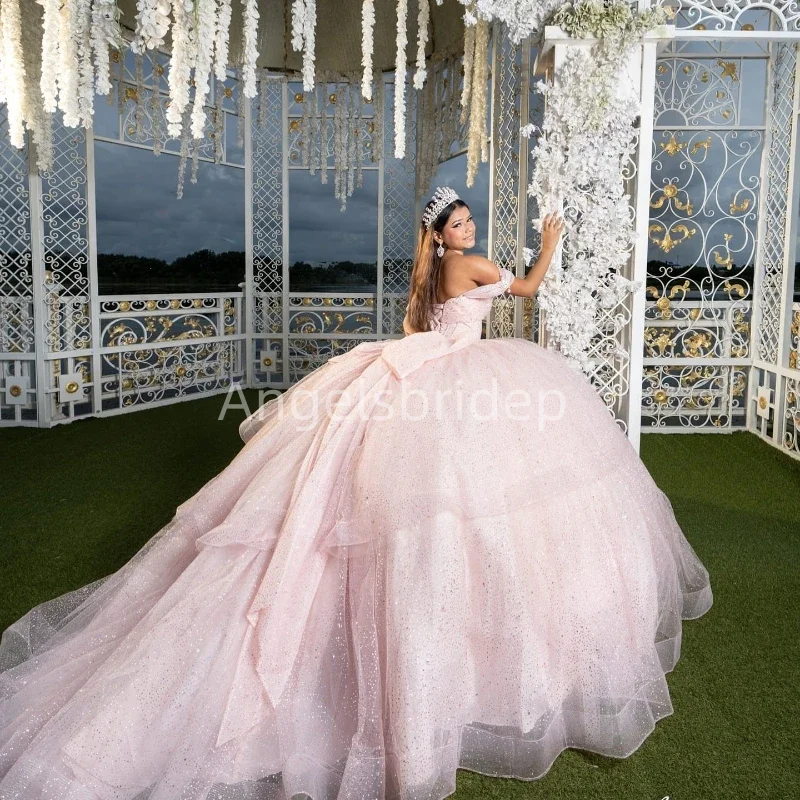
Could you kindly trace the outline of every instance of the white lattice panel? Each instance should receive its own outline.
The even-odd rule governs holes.
[[[264,76],[259,83],[260,90],[258,95],[253,101],[252,160],[253,202],[252,208],[254,290],[257,294],[283,291],[283,156],[283,80]],[[254,330],[259,332],[267,329],[264,318],[255,318]]]
[[[405,158],[399,160],[394,157],[394,107],[395,87],[393,83],[385,84],[384,123],[384,188],[382,202],[382,230],[383,234],[381,300],[384,308],[390,313],[383,313],[382,334],[393,334],[402,333],[402,321],[405,313],[416,234],[415,191],[415,167],[417,127],[415,119],[418,94],[406,85],[406,101],[407,105]]]
[[[249,130],[250,155],[248,162],[251,173],[251,200],[248,211],[251,215],[251,239],[252,263],[247,265],[252,274],[249,300],[253,341],[249,350],[253,380],[257,384],[283,384],[287,381],[283,355],[286,341],[284,316],[289,288],[284,281],[284,227],[287,223],[284,212],[284,193],[288,191],[285,150],[288,146],[287,114],[284,105],[287,88],[285,79],[261,73],[258,85],[258,95],[252,100]]]
[[[45,348],[48,353],[91,349],[91,338],[87,180],[86,137],[84,130],[67,128],[59,124],[54,126],[54,156],[52,170],[41,175],[41,202],[40,215],[43,247]]]
[[[30,202],[27,147],[21,150],[12,147],[9,142],[6,106],[0,107],[0,425],[35,424],[37,417],[34,311]]]
[[[490,216],[491,236],[491,252],[489,256],[494,262],[516,273],[518,258],[518,239],[520,220],[519,193],[519,180],[527,180],[527,176],[520,176],[520,104],[523,87],[521,77],[522,48],[529,45],[515,46],[501,30],[493,38],[492,101],[495,112],[492,122],[493,166]],[[493,338],[513,336],[515,332],[514,316],[515,300],[510,296],[501,296],[494,300],[491,314],[488,320],[488,335]]]

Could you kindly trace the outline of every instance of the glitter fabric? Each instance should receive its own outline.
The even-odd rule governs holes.
[[[541,777],[568,746],[623,758],[631,755],[672,708],[665,676],[680,658],[682,620],[700,616],[713,605],[709,576],[676,522],[671,506],[589,383],[558,354],[526,340],[481,340],[481,322],[514,277],[501,268],[499,281],[464,293],[434,308],[433,330],[394,340],[365,342],[332,359],[253,414],[240,427],[245,446],[229,466],[177,509],[174,519],[115,574],[33,609],[3,634],[0,654],[0,799],[8,800],[283,800],[303,792],[315,800],[440,800],[455,791],[456,768],[531,780]]]

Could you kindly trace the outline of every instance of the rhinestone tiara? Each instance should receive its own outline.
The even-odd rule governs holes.
[[[422,221],[426,229],[430,229],[432,225],[444,209],[454,201],[460,199],[458,194],[450,187],[438,187],[429,202],[433,204],[426,209],[422,216]]]

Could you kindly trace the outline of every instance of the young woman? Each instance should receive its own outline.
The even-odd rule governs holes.
[[[439,189],[440,202],[449,201],[430,225],[424,220],[419,233],[411,280],[410,300],[403,326],[406,333],[431,329],[432,317],[437,321],[446,302],[482,285],[498,284],[498,274],[503,277],[504,273],[488,259],[477,255],[465,255],[464,251],[475,247],[475,224],[469,208],[452,190]],[[538,261],[522,280],[512,276],[506,289],[513,295],[531,297],[535,294],[549,266],[563,228],[563,222],[554,215],[548,215],[543,220],[541,249]]]
[[[246,445],[228,467],[177,509],[174,519],[116,573],[35,608],[5,632],[0,649],[0,799],[287,800],[302,792],[315,800],[438,799],[454,793],[457,768],[530,780],[542,777],[565,748],[580,748],[623,759],[635,751],[672,708],[665,676],[679,659],[682,620],[701,616],[713,604],[708,574],[676,522],[672,509],[590,383],[557,353],[521,339],[481,339],[481,324],[497,295],[534,295],[562,230],[560,219],[546,220],[540,259],[524,279],[464,251],[475,243],[470,210],[449,190],[438,190],[423,214],[403,339],[365,342],[333,358],[248,418],[240,429]]]

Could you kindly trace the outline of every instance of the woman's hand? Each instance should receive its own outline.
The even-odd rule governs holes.
[[[545,216],[542,221],[541,232],[541,248],[535,263],[523,279],[515,279],[509,287],[509,291],[516,296],[533,297],[536,293],[551,263],[561,235],[565,226],[563,218],[559,214],[553,213]]]
[[[554,252],[564,229],[565,224],[563,218],[554,212],[545,216],[542,223],[541,238],[541,249],[550,253]]]

